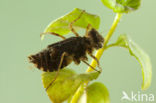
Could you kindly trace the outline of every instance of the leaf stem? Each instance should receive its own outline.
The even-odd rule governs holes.
[[[114,20],[109,32],[108,33],[105,38],[105,43],[104,41],[103,47],[96,52],[95,57],[99,60],[101,57],[107,45],[115,30],[117,26],[117,25],[119,22],[122,16],[122,14],[121,13],[117,13]],[[72,98],[70,103],[77,103],[79,99],[83,93],[85,86],[89,83],[87,82],[83,84],[77,89],[77,90],[73,97]],[[93,59],[90,65],[95,68],[96,68],[97,64],[96,60]],[[89,72],[93,71],[93,69],[89,67],[88,66],[87,72]]]
[[[114,20],[112,25],[108,33],[105,38],[105,43],[104,41],[103,47],[96,52],[95,56],[99,61],[103,53],[106,48],[107,45],[115,30],[118,24],[119,23],[122,16],[122,14],[121,13],[117,13]],[[97,62],[93,59],[90,65],[95,68],[96,68],[97,64]],[[87,70],[87,72],[89,72],[93,71],[93,69],[89,67]]]

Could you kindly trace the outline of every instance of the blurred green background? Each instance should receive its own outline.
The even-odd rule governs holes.
[[[67,13],[73,10],[73,8],[79,8],[84,9],[88,12],[99,15],[101,18],[101,23],[100,27],[99,32],[102,32],[102,35],[105,36],[109,29],[113,21],[115,14],[110,10],[103,6],[100,0],[0,0],[0,103],[51,103],[42,85],[41,76],[42,72],[32,67],[32,65],[28,63],[27,56],[31,54],[39,51],[46,47],[47,45],[55,42],[61,40],[60,38],[54,36],[48,35],[46,37],[43,41],[41,41],[39,35],[50,22]],[[142,4],[140,9],[134,12],[127,15],[124,15],[111,41],[115,41],[119,34],[126,33],[137,43],[150,55],[152,63],[153,69],[153,78],[151,87],[145,91],[141,91],[141,87],[142,79],[141,69],[139,64],[134,58],[129,55],[128,51],[122,48],[113,48],[106,51],[102,57],[100,61],[103,71],[101,75],[98,80],[104,83],[108,88],[110,93],[111,103],[121,103],[122,91],[126,91],[129,95],[132,90],[136,93],[139,91],[142,93],[152,94],[156,95],[156,75],[155,77],[156,69],[155,71],[156,63],[156,49],[154,45],[156,44],[156,15],[155,8],[156,0],[147,1],[149,0],[142,0]],[[84,72],[87,67],[85,64],[81,63],[78,67],[73,64],[69,66],[79,72]],[[126,103],[132,103],[127,101],[126,101]]]

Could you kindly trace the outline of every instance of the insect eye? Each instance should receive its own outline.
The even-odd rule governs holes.
[[[102,48],[102,44],[100,43],[98,44],[99,48]]]

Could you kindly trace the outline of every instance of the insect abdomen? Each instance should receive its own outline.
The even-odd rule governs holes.
[[[54,53],[52,52],[55,52],[48,49],[46,49],[34,55],[32,55],[28,57],[31,63],[35,64],[36,67],[41,70],[48,72],[49,70],[49,72],[56,71],[58,66],[58,62],[59,60],[58,59],[60,58],[56,58],[52,55],[50,55]]]

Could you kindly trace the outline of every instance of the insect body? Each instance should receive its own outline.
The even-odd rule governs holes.
[[[74,64],[80,64],[81,61],[85,62],[86,60],[87,62],[87,58],[86,54],[88,54],[91,56],[93,56],[92,53],[94,49],[98,49],[101,48],[104,41],[103,37],[93,28],[88,32],[88,33],[86,36],[82,37],[71,37],[62,41],[49,45],[47,48],[38,53],[34,55],[29,56],[30,62],[34,63],[36,66],[38,68],[42,70],[47,72],[48,71],[50,72],[57,71],[60,63],[61,57],[62,59],[62,54],[65,53],[62,63],[60,68],[66,67],[68,65],[73,61],[76,63]]]
[[[65,39],[61,41],[50,45],[45,49],[38,53],[33,55],[31,55],[28,57],[31,63],[35,64],[35,65],[37,68],[46,72],[50,72],[57,71],[57,73],[54,79],[48,86],[46,89],[47,90],[52,84],[55,81],[60,69],[62,69],[67,66],[73,61],[76,63],[74,64],[80,64],[81,61],[88,65],[89,66],[93,69],[97,71],[97,70],[87,63],[88,58],[87,57],[86,55],[89,54],[92,58],[96,60],[99,68],[101,69],[99,65],[99,63],[96,57],[92,55],[92,52],[96,49],[97,49],[101,48],[104,41],[104,38],[93,28],[90,29],[91,25],[89,23],[86,30],[86,33],[84,37],[80,37],[79,35],[74,29],[72,25],[80,18],[84,11],[83,11],[78,18],[71,22],[70,26],[71,30],[76,36],[77,37],[71,37],[67,39],[64,37],[56,33],[51,32],[48,34],[51,34],[62,38]]]

